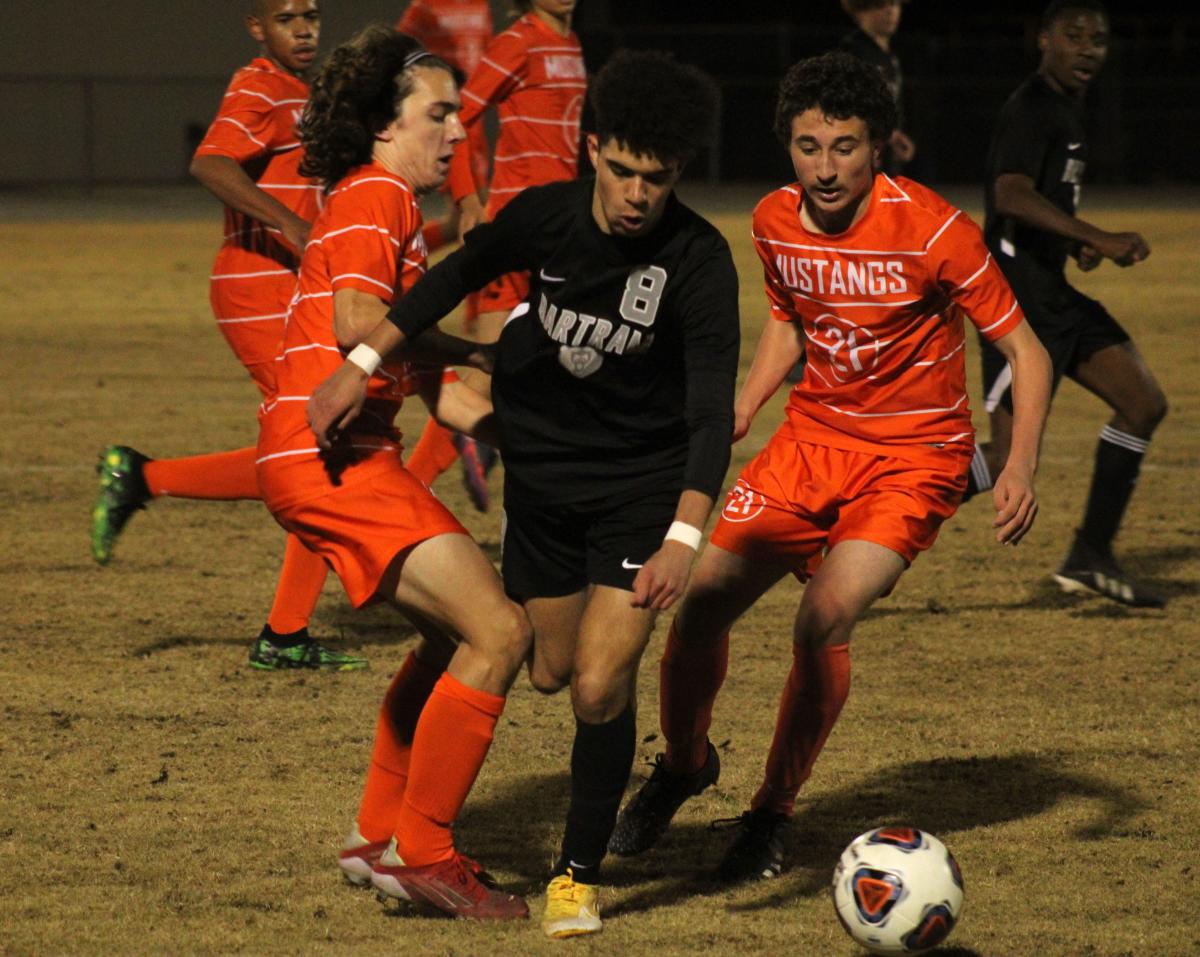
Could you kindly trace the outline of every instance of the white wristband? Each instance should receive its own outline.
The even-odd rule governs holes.
[[[369,377],[373,375],[382,362],[381,356],[371,347],[365,343],[360,343],[347,355],[346,359],[361,369]]]
[[[672,523],[664,537],[664,541],[677,541],[688,546],[694,550],[698,550],[702,540],[702,534],[701,530],[689,524],[677,520]]]

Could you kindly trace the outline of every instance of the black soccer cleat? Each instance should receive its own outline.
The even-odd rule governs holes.
[[[718,868],[720,878],[729,883],[753,881],[778,877],[783,870],[784,854],[791,832],[791,817],[765,808],[745,812],[737,818],[714,821],[711,828],[736,827],[737,833]]]
[[[608,844],[609,851],[620,856],[632,856],[643,852],[654,846],[665,832],[675,814],[684,802],[717,782],[720,772],[720,762],[717,750],[708,741],[705,764],[693,774],[676,774],[667,769],[663,753],[656,756],[651,776],[620,814]]]
[[[1099,551],[1091,547],[1077,533],[1072,549],[1053,578],[1063,592],[1070,593],[1097,594],[1131,607],[1152,608],[1163,608],[1166,603],[1166,598],[1154,592],[1123,571],[1109,550]]]

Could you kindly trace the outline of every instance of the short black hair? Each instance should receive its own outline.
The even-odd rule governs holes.
[[[679,62],[665,52],[621,49],[612,56],[591,82],[589,95],[595,114],[596,133],[601,144],[611,139],[636,155],[653,157],[665,164],[685,165],[710,141],[715,127],[719,98],[716,86],[708,76],[693,66]]]
[[[800,61],[788,70],[781,82],[777,101],[774,126],[777,137],[786,146],[791,142],[792,119],[812,108],[819,109],[824,116],[839,119],[860,118],[866,122],[871,139],[877,141],[886,140],[895,128],[897,116],[895,101],[879,70],[846,52],[834,51]]]
[[[1079,10],[1095,13],[1108,18],[1109,14],[1106,4],[1099,0],[1051,0],[1043,12],[1040,23],[1039,30],[1044,31],[1050,29],[1057,20],[1071,10]]]

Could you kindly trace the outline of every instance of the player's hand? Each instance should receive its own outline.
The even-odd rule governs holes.
[[[369,376],[354,363],[344,362],[342,366],[314,390],[306,406],[307,421],[321,449],[331,448],[337,434],[358,416],[365,400]]]
[[[1131,266],[1146,259],[1150,253],[1150,246],[1138,232],[1122,232],[1120,233],[1102,233],[1100,237],[1091,244],[1103,257],[1111,260],[1121,267]]]
[[[478,225],[486,220],[484,207],[477,194],[466,195],[458,204],[459,218],[459,239],[461,242],[464,236]]]
[[[311,227],[310,223],[298,216],[293,215],[281,222],[280,229],[282,238],[287,244],[295,249],[302,256]]]
[[[731,439],[731,444],[737,443],[747,435],[750,429],[753,419],[753,415],[740,410],[735,407],[733,429]]]
[[[673,540],[664,542],[660,549],[646,561],[634,580],[631,606],[639,608],[646,608],[656,611],[668,610],[684,593],[696,551],[684,544]]]
[[[1095,247],[1088,244],[1079,244],[1073,251],[1073,255],[1080,270],[1086,272],[1094,269],[1102,263],[1103,257]]]
[[[997,514],[992,524],[997,530],[997,542],[1002,545],[1016,545],[1031,528],[1038,510],[1038,505],[1033,487],[1032,476],[1019,469],[1006,466],[997,478],[993,489],[993,501]]]
[[[897,129],[892,132],[889,143],[896,160],[902,163],[910,162],[916,154],[916,146],[914,141],[905,133]]]

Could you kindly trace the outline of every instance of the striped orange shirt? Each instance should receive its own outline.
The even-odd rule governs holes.
[[[470,139],[455,151],[448,182],[455,201],[478,190],[469,161],[470,150],[477,149],[485,137],[481,120],[488,106],[496,106],[500,124],[487,207],[489,219],[525,187],[574,178],[578,170],[580,120],[588,83],[580,42],[573,32],[561,37],[533,13],[527,13],[494,38],[485,51],[480,64],[463,89],[462,119]]]
[[[323,196],[316,180],[300,176],[299,167],[303,153],[294,128],[310,93],[306,84],[261,56],[235,72],[224,95],[221,108],[196,151],[196,156],[216,155],[229,157],[239,163],[258,187],[310,223],[320,211]],[[282,243],[279,231],[227,206],[223,245],[257,253],[295,269],[299,254]]]
[[[415,38],[431,52],[456,67],[469,77],[478,66],[483,52],[492,36],[492,19],[489,3],[485,0],[412,0],[396,25],[396,30]]]
[[[415,196],[406,181],[373,163],[354,169],[338,183],[312,228],[301,265],[299,281],[288,312],[284,336],[276,362],[275,392],[266,398],[260,410],[259,465],[269,464],[274,489],[286,484],[287,496],[272,495],[272,506],[291,504],[327,493],[332,486],[326,463],[306,422],[305,406],[313,389],[342,365],[345,354],[336,341],[333,323],[333,295],[340,289],[355,289],[378,297],[388,305],[410,288],[425,271],[425,249],[420,230],[421,217]],[[399,453],[401,436],[393,423],[405,397],[417,391],[424,376],[442,377],[442,370],[389,360],[371,377],[365,407],[350,428],[348,442],[358,463],[338,479],[342,484],[370,477],[373,457],[378,465],[395,464],[379,453]]]
[[[803,192],[798,183],[778,190],[761,200],[753,215],[753,239],[762,263],[772,319],[802,323],[807,340],[805,374],[788,395],[787,414],[797,439],[834,447],[918,459],[931,447],[957,451],[971,449],[974,436],[965,382],[964,315],[992,342],[1013,330],[1024,317],[1013,294],[984,244],[980,230],[968,217],[934,192],[910,180],[878,174],[875,179],[866,214],[848,232],[833,236],[806,230],[800,219]]]

